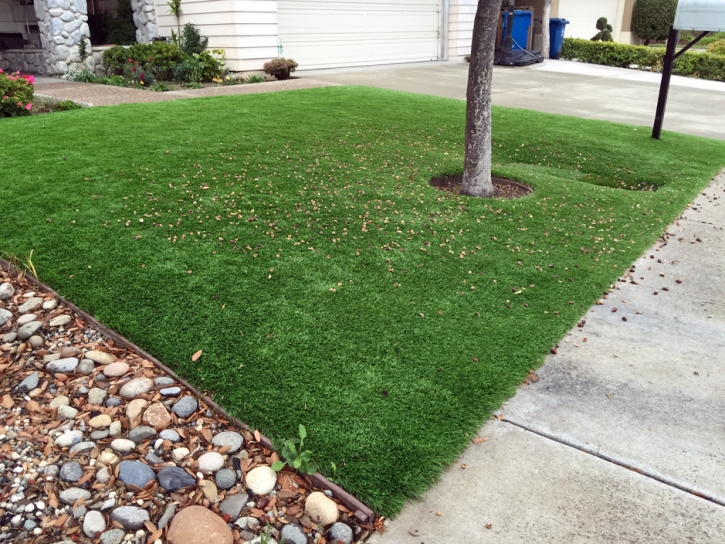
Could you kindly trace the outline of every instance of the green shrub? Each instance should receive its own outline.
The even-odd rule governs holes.
[[[63,101],[59,101],[53,104],[53,109],[56,111],[67,111],[81,109],[82,107],[76,103],[71,100],[67,100]]]
[[[188,23],[184,25],[179,38],[181,50],[190,56],[197,54],[201,54],[206,48],[208,44],[208,38],[202,37],[198,29],[192,24],[192,23]]]
[[[133,61],[124,65],[124,75],[123,77],[125,84],[133,86],[137,85],[143,87],[147,87],[153,85],[156,81],[152,70],[148,69],[149,64],[144,65],[138,61]]]
[[[593,41],[600,41],[611,42],[613,41],[612,34],[613,28],[611,24],[608,24],[607,17],[602,17],[597,20],[596,27],[599,32],[595,36],[590,39]]]
[[[219,79],[222,77],[224,70],[224,50],[212,50],[211,52],[207,51],[193,55],[202,65],[202,81],[207,81],[207,82]]]
[[[632,19],[632,29],[634,33],[648,45],[651,40],[663,40],[667,38],[670,29],[674,22],[677,4],[677,0],[637,0],[633,10]]]
[[[707,52],[711,54],[721,56],[725,56],[725,38],[720,40],[710,43],[707,48]]]
[[[160,92],[165,92],[173,90],[173,88],[167,84],[163,83],[157,83],[149,87],[151,91]]]
[[[291,59],[281,58],[276,58],[264,64],[263,68],[265,73],[267,73],[279,80],[284,80],[289,79],[291,73],[295,71],[298,66],[298,63]]]
[[[173,78],[173,67],[184,60],[186,56],[177,45],[164,42],[153,42],[149,44],[135,44],[129,47],[115,46],[103,52],[103,62],[117,73],[122,73],[129,62],[138,62],[145,70],[153,72],[157,80],[169,80]]]
[[[708,46],[713,43],[720,40],[725,39],[725,32],[718,32],[716,33],[712,33],[707,36],[698,42],[698,45],[704,46]],[[681,35],[682,38],[682,32]]]
[[[244,83],[250,84],[257,83],[262,83],[266,81],[264,77],[259,75],[254,74],[249,76],[244,81]]]
[[[177,64],[173,68],[173,74],[175,80],[186,83],[201,83],[204,71],[204,64],[194,57],[187,57],[185,60]]]
[[[18,72],[12,73],[5,73],[0,69],[0,117],[13,117],[23,115],[29,115],[33,105],[34,91],[34,78],[30,75],[22,75]]]
[[[610,42],[595,42],[588,40],[565,38],[561,58],[567,60],[577,60],[584,62],[625,68],[636,67],[641,70],[658,72],[662,70],[665,50]],[[673,73],[688,77],[720,81],[725,81],[725,57],[706,53],[686,52],[675,61]]]
[[[66,79],[69,81],[89,83],[96,83],[97,78],[90,70],[86,69],[80,70],[67,70]]]

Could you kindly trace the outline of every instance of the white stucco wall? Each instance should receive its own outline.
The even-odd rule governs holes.
[[[277,0],[183,0],[182,5],[181,27],[187,22],[195,24],[203,36],[209,37],[209,49],[224,49],[226,53],[226,66],[231,70],[260,70],[265,61],[277,56]],[[175,17],[169,14],[167,0],[155,0],[157,22],[160,36],[171,36],[172,29],[176,31],[177,26]]]
[[[454,60],[470,53],[474,19],[477,7],[477,0],[450,0],[449,31],[448,48],[449,59]]]
[[[565,36],[575,38],[589,39],[597,33],[596,22],[600,17],[606,17],[608,21],[615,29],[615,35],[617,32],[618,11],[620,0],[559,0],[559,7],[557,17],[566,19],[571,22],[566,28]]]

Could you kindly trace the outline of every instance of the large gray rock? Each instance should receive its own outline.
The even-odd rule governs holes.
[[[304,532],[299,525],[295,524],[288,524],[283,527],[281,531],[281,544],[307,544],[307,537]]]
[[[128,434],[128,439],[132,441],[136,444],[139,444],[144,441],[148,439],[153,438],[157,434],[156,430],[151,427],[145,426],[138,426],[130,431]]]
[[[17,332],[18,338],[21,340],[26,340],[32,336],[38,331],[42,328],[42,323],[37,321],[33,321],[22,326]]]
[[[353,537],[353,532],[352,528],[344,523],[340,522],[336,522],[330,529],[328,533],[328,541],[334,541],[338,540],[345,544],[351,544]]]
[[[151,481],[156,479],[156,475],[153,470],[147,465],[139,461],[121,461],[119,468],[119,479],[126,485],[135,485],[142,488]]]
[[[85,515],[83,526],[83,533],[90,538],[95,538],[97,534],[103,532],[106,528],[105,518],[102,513],[92,510]]]
[[[110,517],[111,521],[118,521],[126,530],[135,531],[144,528],[144,522],[150,521],[150,517],[147,511],[141,508],[132,506],[123,506],[117,508],[112,511]]]
[[[153,381],[148,378],[142,377],[129,380],[120,390],[119,395],[128,399],[142,395],[150,391],[153,386]]]
[[[65,481],[70,482],[75,482],[79,480],[83,475],[83,470],[80,464],[76,461],[71,461],[66,463],[61,467],[60,472],[60,478]]]
[[[55,445],[59,447],[70,447],[81,442],[83,434],[80,430],[74,430],[70,431],[66,431],[55,439]]]
[[[173,443],[180,442],[181,438],[177,431],[171,429],[167,429],[162,431],[159,435],[160,438],[164,440],[168,440]]]
[[[227,451],[228,454],[232,454],[238,451],[242,446],[244,442],[244,438],[237,432],[228,431],[226,432],[222,432],[214,436],[212,440],[212,444],[217,447],[231,446]]]
[[[38,308],[42,305],[43,299],[35,297],[30,298],[24,303],[18,307],[18,312],[21,314],[29,313]]]
[[[160,486],[169,492],[174,492],[182,488],[187,487],[194,486],[196,482],[195,478],[193,477],[180,467],[168,466],[160,470],[158,474],[158,479]]]
[[[120,544],[123,542],[125,535],[125,531],[118,529],[114,528],[101,534],[100,539],[100,544]]]
[[[189,396],[185,396],[176,402],[172,408],[172,410],[178,417],[182,418],[186,418],[190,416],[197,410],[198,406],[198,402],[194,398]]]
[[[17,390],[20,393],[28,392],[38,387],[39,379],[39,372],[35,372],[26,378],[18,385]]]
[[[249,501],[249,497],[247,493],[240,493],[240,494],[229,496],[224,499],[220,505],[220,511],[224,514],[228,514],[233,521],[238,519],[243,509]]]
[[[0,300],[6,300],[10,298],[14,295],[15,291],[14,286],[10,283],[5,283],[0,284]]]
[[[0,326],[4,325],[7,322],[11,319],[12,319],[13,315],[11,312],[3,308],[0,308]]]
[[[232,488],[236,483],[236,474],[233,470],[229,469],[223,468],[216,473],[215,477],[215,481],[218,488],[222,490],[226,490]]]
[[[78,499],[82,498],[87,501],[91,496],[90,492],[84,489],[72,487],[67,489],[66,489],[59,494],[60,499],[64,504],[73,505]]]
[[[74,373],[79,362],[77,358],[73,357],[69,357],[71,358],[60,359],[47,363],[45,368],[49,372],[54,373],[58,373],[67,374]]]

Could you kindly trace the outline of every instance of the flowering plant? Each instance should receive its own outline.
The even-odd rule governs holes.
[[[28,115],[32,108],[33,94],[34,90],[33,85],[35,81],[32,75],[21,75],[20,72],[10,73],[5,73],[0,68],[0,117],[12,117],[20,115]]]
[[[148,69],[148,65],[144,66],[136,60],[129,58],[127,63],[124,66],[124,79],[128,85],[132,85],[147,86],[155,84],[155,78],[151,70]]]

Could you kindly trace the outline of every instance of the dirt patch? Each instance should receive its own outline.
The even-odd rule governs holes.
[[[533,189],[521,183],[497,177],[492,178],[495,191],[493,198],[514,199],[523,197],[533,193]],[[462,174],[453,175],[433,178],[429,182],[431,186],[441,190],[455,194],[460,194],[460,188],[462,181]]]

